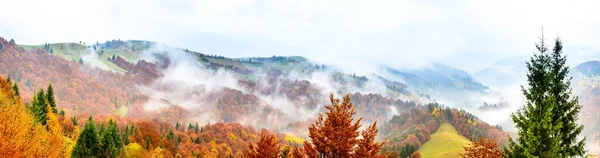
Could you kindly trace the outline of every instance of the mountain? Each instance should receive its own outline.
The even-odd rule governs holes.
[[[364,123],[378,122],[382,139],[394,140],[386,149],[405,147],[410,144],[420,147],[443,121],[450,123],[463,135],[471,139],[490,136],[502,136],[502,130],[482,121],[464,110],[425,103],[440,97],[463,96],[472,93],[484,94],[487,88],[473,79],[468,73],[446,65],[435,63],[430,67],[415,69],[400,69],[388,68],[390,74],[382,75],[359,76],[338,71],[335,66],[321,64],[299,56],[283,56],[230,58],[157,44],[149,41],[133,40],[124,41],[115,40],[89,45],[81,43],[60,43],[37,45],[16,45],[1,39],[3,48],[0,52],[0,73],[11,76],[21,89],[23,100],[30,101],[36,92],[51,83],[55,90],[57,109],[66,113],[64,117],[85,121],[89,116],[104,121],[108,118],[116,118],[120,122],[141,126],[154,132],[140,134],[152,137],[149,148],[161,143],[173,144],[154,137],[169,134],[170,129],[178,136],[185,138],[183,142],[191,150],[186,150],[168,146],[167,152],[191,155],[199,153],[208,154],[212,151],[219,151],[217,157],[239,156],[245,148],[242,144],[253,141],[252,137],[256,137],[255,129],[265,128],[290,138],[306,138],[308,125],[314,122],[317,113],[324,111],[323,105],[327,105],[329,93],[338,96],[349,93],[356,110],[356,115],[362,117]],[[75,133],[76,126],[84,122],[67,120],[63,122],[67,132]],[[136,136],[135,142],[143,142],[143,137]],[[404,137],[403,132],[412,133],[413,137]],[[180,123],[189,128],[180,128]],[[418,142],[413,141],[418,137]]]
[[[455,98],[464,98],[473,94],[481,95],[485,95],[488,88],[477,81],[468,73],[462,70],[446,65],[439,63],[432,63],[431,66],[415,69],[399,69],[388,67],[384,68],[383,75],[389,79],[397,81],[406,84],[408,88],[415,91],[420,94],[425,94],[433,100],[452,100],[457,104],[467,102],[467,100],[458,100]]]
[[[262,56],[282,55],[282,53],[289,54],[297,54],[303,52],[304,49],[288,45],[277,41],[264,38],[254,37],[250,36],[236,37],[225,36],[207,32],[195,33],[187,34],[179,39],[182,45],[192,46],[186,49],[192,50],[206,54],[218,54],[224,56],[230,56],[238,54],[250,54]]]
[[[586,77],[593,77],[599,75],[600,75],[600,61],[594,60],[592,61],[588,61],[580,64],[572,68],[572,72],[575,73],[577,73]]]
[[[492,87],[499,88],[507,86],[518,85],[522,81],[524,81],[526,72],[526,64],[527,58],[523,57],[512,57],[497,61],[491,65],[484,68],[476,72],[474,76],[484,84]]]

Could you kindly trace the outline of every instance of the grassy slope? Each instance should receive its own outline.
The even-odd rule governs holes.
[[[54,51],[53,55],[56,55],[68,61],[77,61],[83,56],[89,53],[91,51],[86,46],[76,43],[54,43],[49,45]],[[109,67],[109,69],[120,73],[124,73],[126,71],[113,63],[107,60],[108,57],[112,57],[112,55],[118,55],[131,62],[135,62],[137,59],[137,53],[133,52],[129,50],[113,49],[104,49],[104,53],[99,57],[101,61]],[[39,49],[43,49],[43,45],[19,45],[26,50]]]
[[[453,126],[445,122],[432,136],[430,140],[425,143],[419,150],[423,158],[452,157],[460,157],[460,153],[464,151],[463,147],[472,143],[466,138],[462,136],[457,132]]]

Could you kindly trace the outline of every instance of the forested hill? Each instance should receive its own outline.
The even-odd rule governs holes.
[[[363,76],[342,72],[331,66],[314,63],[304,57],[229,58],[160,45],[144,41],[124,41],[116,40],[90,45],[79,43],[61,43],[37,45],[18,45],[12,40],[0,39],[0,73],[4,76],[9,76],[18,88],[23,104],[33,105],[33,101],[46,102],[40,96],[48,95],[48,86],[52,85],[58,120],[66,142],[75,143],[91,116],[97,123],[101,135],[104,128],[115,128],[124,136],[122,145],[126,152],[148,155],[212,155],[218,157],[241,156],[246,144],[257,140],[257,129],[265,128],[278,133],[282,143],[298,144],[308,137],[308,125],[315,121],[317,115],[329,101],[327,97],[331,92],[338,96],[349,93],[357,112],[356,116],[361,117],[365,123],[379,122],[381,140],[386,139],[391,140],[385,146],[386,152],[395,148],[398,155],[411,153],[419,148],[443,122],[451,123],[463,136],[473,140],[485,137],[503,138],[504,134],[500,129],[487,124],[465,111],[436,104],[423,104],[433,97],[418,89],[421,83],[433,88],[443,86],[459,85],[450,89],[480,93],[486,88],[462,72],[444,67],[437,67],[434,74],[446,76],[444,81],[428,81],[427,71],[409,71],[421,77],[414,83],[378,75]],[[413,148],[404,151],[399,148]]]

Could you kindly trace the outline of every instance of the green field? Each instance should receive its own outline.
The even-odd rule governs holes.
[[[77,61],[85,55],[90,53],[93,50],[81,44],[75,43],[54,43],[49,45],[53,50],[53,55],[59,56],[59,57],[63,58],[68,61]],[[98,57],[101,62],[107,65],[110,70],[121,73],[125,73],[125,70],[119,67],[113,63],[106,59],[113,56],[113,55],[117,55],[122,57],[127,61],[135,63],[137,59],[140,52],[133,51],[126,49],[101,49],[104,53]],[[26,50],[39,49],[43,49],[44,45],[19,45]],[[100,49],[97,50],[100,51]]]
[[[432,136],[430,140],[425,143],[419,150],[423,158],[428,158],[451,157],[460,157],[460,153],[464,152],[464,146],[470,145],[472,143],[468,139],[462,136],[457,132],[453,126],[447,123],[443,123],[440,127]]]

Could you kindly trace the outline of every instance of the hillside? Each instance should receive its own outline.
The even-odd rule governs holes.
[[[426,94],[427,98],[435,102],[444,101],[447,103],[451,102],[455,104],[471,104],[473,100],[461,99],[456,98],[466,98],[466,96],[479,95],[486,95],[488,88],[475,79],[475,78],[465,71],[440,63],[433,63],[429,66],[415,69],[407,69],[386,67],[382,73],[385,78],[402,83],[406,84],[409,89],[414,91],[418,94]]]
[[[594,61],[588,61],[580,64],[574,67],[572,71],[576,73],[578,73],[586,77],[593,77],[599,75],[600,75],[600,61],[592,60]]]
[[[459,157],[459,153],[464,151],[463,147],[473,143],[467,139],[459,134],[453,126],[447,123],[443,123],[440,127],[436,132],[432,134],[431,139],[424,144],[419,151],[423,158],[452,157]]]
[[[411,144],[416,151],[439,126],[440,121],[447,121],[454,125],[460,133],[471,139],[501,135],[502,131],[481,121],[471,114],[457,108],[423,105],[424,99],[429,95],[418,92],[413,84],[392,78],[380,76],[360,76],[339,71],[335,67],[316,63],[304,57],[290,56],[231,58],[164,46],[158,46],[148,41],[110,41],[89,46],[77,44],[16,45],[1,39],[4,49],[0,51],[0,73],[11,76],[20,88],[24,101],[30,101],[36,92],[51,83],[55,90],[58,110],[65,113],[65,117],[84,121],[91,115],[101,123],[112,117],[123,125],[145,123],[159,135],[167,135],[171,130],[185,138],[196,139],[196,133],[202,133],[202,128],[192,133],[172,125],[183,124],[195,124],[196,128],[224,123],[227,128],[238,124],[249,130],[265,128],[277,133],[284,133],[293,137],[307,138],[307,126],[314,121],[317,113],[323,111],[330,93],[337,95],[349,94],[359,116],[366,123],[379,122],[380,136],[394,141],[386,145],[386,152]],[[439,92],[443,94],[452,94],[458,91],[480,91],[484,88],[463,71],[439,65],[435,69],[416,73],[423,76],[422,81],[432,82],[428,76],[445,76],[450,82],[439,82],[455,90]],[[232,141],[223,136],[214,137],[221,154],[216,157],[226,157],[239,154],[246,148],[243,144],[254,139]],[[169,148],[169,152],[190,155],[212,151],[204,146],[211,144],[210,136],[196,140],[183,142],[192,149]],[[77,125],[64,118],[66,132],[76,133]],[[246,137],[243,131],[229,138]],[[401,120],[408,115],[417,115],[412,120]],[[106,69],[97,64],[113,64]],[[219,128],[215,133],[227,131]],[[159,137],[152,144],[161,142]],[[79,121],[79,127],[84,123]]]

